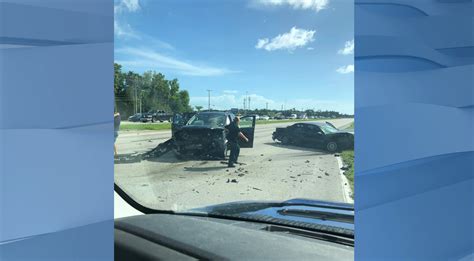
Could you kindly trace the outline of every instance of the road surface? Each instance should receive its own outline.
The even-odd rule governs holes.
[[[256,126],[254,148],[250,149],[242,148],[239,161],[245,165],[239,165],[235,168],[227,168],[225,163],[218,160],[191,160],[183,161],[176,158],[173,152],[169,152],[159,158],[123,163],[115,162],[115,182],[139,203],[151,208],[173,210],[177,211],[229,202],[247,200],[275,200],[280,201],[295,198],[305,198],[341,202],[345,200],[339,168],[336,157],[323,151],[292,146],[284,146],[271,140],[272,133],[276,127],[284,127],[295,123],[277,123]],[[120,155],[146,152],[170,138],[170,130],[165,131],[125,131],[120,133],[116,144]],[[354,119],[336,119],[330,121],[337,127],[348,125]]]

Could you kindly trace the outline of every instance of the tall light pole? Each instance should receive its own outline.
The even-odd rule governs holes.
[[[213,91],[209,89],[207,90],[208,94],[208,108],[209,112],[211,109],[211,105],[210,101],[211,97],[211,91]]]

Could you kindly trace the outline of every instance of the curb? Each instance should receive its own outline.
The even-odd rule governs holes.
[[[339,157],[338,155],[337,160],[339,168],[339,172],[341,177],[342,182],[341,183],[343,193],[344,201],[347,203],[349,203],[353,204],[354,202],[354,201],[351,196],[352,194],[351,188],[350,187],[349,182],[347,178],[344,174],[344,171],[340,169],[343,167],[343,163],[340,155]]]

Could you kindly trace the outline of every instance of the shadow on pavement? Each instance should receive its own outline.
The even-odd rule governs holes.
[[[321,149],[314,148],[306,146],[286,145],[280,143],[274,142],[268,142],[263,144],[267,145],[272,146],[280,148],[296,150],[300,151],[304,151],[315,152],[315,155],[329,155],[333,153],[330,153]]]
[[[196,172],[204,172],[209,171],[222,170],[228,168],[225,166],[216,166],[212,167],[185,167],[184,169],[185,171]]]

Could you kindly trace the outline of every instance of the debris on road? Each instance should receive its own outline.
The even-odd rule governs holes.
[[[235,179],[233,179],[232,178],[231,183],[237,183],[239,182]]]
[[[308,160],[306,160],[305,163],[310,163],[310,161]]]
[[[336,154],[338,153],[334,154],[335,157],[339,157],[340,155],[341,154]]]
[[[327,176],[331,175],[327,172],[323,173]]]
[[[318,176],[318,178],[323,178],[320,176]]]
[[[255,187],[252,187],[252,189],[260,191],[261,191],[263,190]]]
[[[268,161],[272,161],[272,159],[268,159]]]

